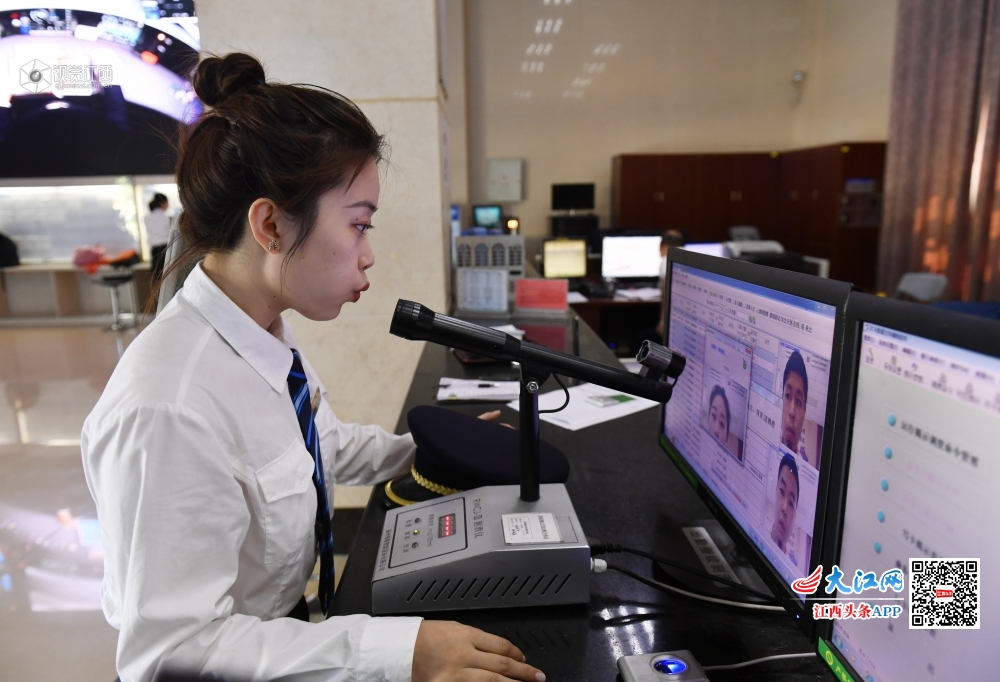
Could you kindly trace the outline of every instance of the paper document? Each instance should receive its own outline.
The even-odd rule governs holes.
[[[648,400],[591,384],[583,384],[569,388],[570,398],[569,405],[561,412],[539,414],[541,420],[574,431],[642,411],[658,405],[655,401]],[[539,410],[559,408],[565,401],[565,394],[559,389],[555,391],[539,395]],[[507,405],[515,410],[519,410],[519,400],[514,400]]]
[[[500,381],[460,379],[443,377],[439,382],[436,398],[437,402],[460,401],[477,401],[500,402],[517,399],[519,395],[520,383],[516,381]]]
[[[659,288],[651,287],[617,290],[614,295],[614,300],[653,302],[657,302],[661,300],[661,292]]]
[[[583,303],[587,303],[588,299],[582,294],[578,292],[570,291],[567,295],[567,303],[570,304]]]
[[[525,334],[524,330],[518,328],[511,324],[505,324],[507,325],[493,326],[492,328],[510,335],[521,340],[523,340]]]

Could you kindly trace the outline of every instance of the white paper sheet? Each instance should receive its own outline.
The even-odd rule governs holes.
[[[578,292],[570,291],[567,295],[567,304],[586,303],[588,300],[584,295]]]
[[[617,290],[614,295],[614,300],[633,301],[656,302],[661,301],[661,293],[660,289],[653,287],[645,287],[647,288],[627,289]]]
[[[500,402],[518,398],[520,385],[518,381],[499,381],[460,379],[444,377],[440,379],[436,398],[437,402],[462,401],[477,401]]]
[[[540,420],[574,431],[639,412],[657,405],[655,401],[628,395],[592,384],[583,384],[569,388],[570,398],[569,405],[561,412],[540,414]],[[560,389],[539,396],[539,410],[559,408],[565,402],[565,393]],[[514,400],[507,405],[516,411],[519,407],[519,400]],[[601,407],[591,401],[607,402],[608,406]]]

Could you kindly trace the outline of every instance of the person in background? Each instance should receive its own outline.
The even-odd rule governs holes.
[[[149,212],[145,217],[145,223],[148,242],[150,246],[152,261],[152,281],[157,282],[162,275],[169,237],[170,221],[166,211],[169,205],[168,199],[163,193],[156,193],[149,204]]]
[[[655,330],[658,337],[658,343],[664,343],[665,320],[667,307],[666,296],[667,255],[670,248],[683,246],[685,242],[684,236],[680,231],[671,229],[664,232],[661,238],[660,247],[661,260],[660,269],[661,309],[658,325]]]
[[[18,250],[16,243],[4,234],[0,233],[0,267],[13,267],[20,265]]]

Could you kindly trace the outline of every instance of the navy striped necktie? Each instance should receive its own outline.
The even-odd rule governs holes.
[[[318,596],[322,612],[326,615],[332,601],[334,584],[333,540],[331,518],[318,435],[316,430],[307,380],[298,351],[292,348],[293,362],[288,378],[288,386],[306,448],[312,456],[314,463],[313,480],[317,495],[317,508],[315,526],[316,549],[320,559],[320,570]]]

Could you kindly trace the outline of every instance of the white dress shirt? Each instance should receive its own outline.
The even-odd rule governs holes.
[[[106,558],[101,602],[108,622],[120,631],[116,666],[123,682],[148,682],[162,669],[193,670],[239,680],[409,680],[419,618],[374,618],[364,615],[336,617],[314,624],[285,617],[300,599],[316,561],[314,527],[317,503],[311,454],[306,450],[287,385],[294,344],[290,329],[280,317],[270,332],[261,328],[211,281],[199,264],[169,305],[126,351],[82,431],[82,455],[89,489],[97,504]],[[411,435],[395,436],[378,427],[340,423],[330,408],[325,390],[306,358],[302,359],[312,394],[319,388],[322,398],[315,415],[332,509],[333,483],[368,484],[407,472],[415,449]]]
[[[147,240],[150,246],[167,245],[169,237],[170,218],[162,208],[155,208],[146,215],[144,221],[147,233]]]

